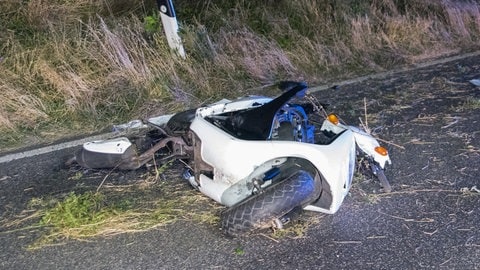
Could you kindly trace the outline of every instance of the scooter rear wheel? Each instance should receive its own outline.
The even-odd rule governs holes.
[[[298,206],[304,206],[313,201],[319,196],[321,190],[319,181],[315,181],[311,174],[303,170],[299,170],[294,173],[279,183],[266,188],[263,192],[252,197],[226,210],[221,214],[222,228],[227,235],[234,236],[250,232],[256,229],[272,227],[276,219],[281,218]]]

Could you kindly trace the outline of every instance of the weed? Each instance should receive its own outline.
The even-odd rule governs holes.
[[[46,210],[40,222],[43,225],[48,226],[52,226],[60,230],[67,228],[77,228],[91,224],[97,224],[108,216],[110,211],[105,209],[103,206],[105,202],[104,200],[104,196],[99,193],[95,193],[89,192],[79,195],[72,192],[62,201],[57,203],[53,208]],[[84,227],[88,231],[95,230],[95,226],[90,228]]]
[[[72,176],[68,179],[72,180],[80,180],[83,176],[83,172],[81,171],[76,172],[73,176]]]
[[[174,161],[175,160],[171,160],[163,164],[158,168],[156,170],[156,175],[158,179],[158,176],[162,174],[169,169],[172,165]]]
[[[29,247],[33,249],[40,248],[45,245],[57,243],[63,239],[84,239],[92,237],[142,231],[169,224],[181,219],[204,223],[205,224],[216,225],[219,219],[215,212],[217,208],[210,200],[193,190],[186,190],[173,183],[153,184],[152,183],[143,186],[118,188],[113,189],[105,187],[103,193],[90,191],[80,194],[72,192],[62,199],[50,198],[35,198],[30,201],[29,206],[32,218],[40,217],[39,225],[46,228],[44,235]],[[199,208],[202,204],[206,208]]]
[[[160,19],[156,12],[152,15],[146,16],[144,18],[144,24],[145,32],[150,35],[152,35],[159,32],[161,30]]]
[[[315,224],[317,224],[322,216],[317,213],[311,215],[304,213],[303,217],[298,217],[285,226],[285,228],[278,230],[274,230],[271,235],[273,239],[296,238],[302,238],[306,236],[309,228]]]
[[[244,247],[238,247],[234,249],[234,253],[235,255],[239,255],[240,256],[245,254],[245,252],[243,248]]]
[[[470,111],[480,109],[480,99],[470,97],[466,99],[461,105],[457,106],[456,111],[461,111],[465,112],[466,111]]]
[[[362,197],[365,201],[367,203],[372,204],[376,204],[380,202],[380,197],[376,194],[368,194]]]

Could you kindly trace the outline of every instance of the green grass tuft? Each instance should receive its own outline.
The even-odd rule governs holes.
[[[175,222],[180,219],[192,221],[216,226],[219,219],[215,211],[219,209],[210,200],[196,191],[191,189],[186,190],[173,183],[163,183],[159,185],[154,182],[146,182],[146,185],[119,187],[111,189],[107,188],[102,192],[89,191],[82,193],[70,193],[61,199],[51,197],[45,198],[33,198],[29,204],[32,218],[39,217],[38,225],[45,228],[41,237],[28,248],[35,249],[48,245],[60,243],[65,239],[82,239],[148,230]],[[202,205],[206,208],[198,207]]]
[[[77,227],[88,224],[95,223],[105,218],[109,213],[101,206],[104,202],[104,197],[99,193],[88,192],[81,195],[77,195],[72,192],[61,202],[58,202],[53,208],[46,211],[40,223],[47,226],[52,226],[60,229],[72,227]]]

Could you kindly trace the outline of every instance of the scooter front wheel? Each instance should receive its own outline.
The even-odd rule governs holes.
[[[279,183],[266,188],[263,192],[253,196],[242,202],[224,211],[221,216],[222,224],[222,228],[227,235],[235,236],[252,231],[256,229],[272,227],[276,220],[282,217],[297,207],[306,205],[316,199],[319,195],[320,187],[320,183],[313,178],[311,174],[300,169]]]

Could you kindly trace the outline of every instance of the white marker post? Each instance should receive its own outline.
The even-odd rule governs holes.
[[[185,53],[180,36],[178,34],[178,25],[172,1],[170,0],[157,0],[158,7],[160,11],[160,15],[161,21],[163,25],[167,40],[170,48],[174,50],[183,58],[185,58]]]

